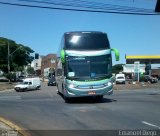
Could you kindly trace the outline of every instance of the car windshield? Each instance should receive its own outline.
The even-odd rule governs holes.
[[[21,83],[25,85],[26,85],[30,82],[25,82],[27,81],[23,82]]]
[[[67,67],[68,65],[67,72],[67,77],[70,78],[74,78],[72,79],[79,78],[83,78],[87,79],[94,78],[102,78],[111,75],[111,55],[103,55],[101,56],[82,57],[78,57],[68,56],[67,59]]]
[[[117,77],[117,79],[124,79],[124,77]]]

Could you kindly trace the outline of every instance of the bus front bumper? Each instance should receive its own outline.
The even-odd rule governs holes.
[[[113,92],[113,85],[109,86],[106,86],[102,88],[94,89],[81,89],[73,88],[65,87],[64,91],[64,95],[67,97],[78,97],[93,96],[100,96],[104,95],[102,96],[107,95],[111,95]]]

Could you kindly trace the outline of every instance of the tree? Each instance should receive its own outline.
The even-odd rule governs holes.
[[[123,64],[117,64],[113,66],[112,69],[112,73],[118,74],[118,73],[123,71],[123,69],[122,65],[125,65]]]
[[[21,68],[29,64],[33,59],[35,58],[30,55],[30,54],[34,52],[30,47],[22,45],[23,44],[17,44],[15,41],[1,37],[0,38],[0,68],[2,71],[6,73],[8,69],[8,46],[9,44],[10,53],[9,51],[10,69],[11,71],[15,71],[21,67]]]
[[[8,82],[12,81],[16,81],[16,75],[17,74],[13,73],[9,72],[11,73],[7,73],[3,75],[10,81]]]
[[[31,75],[34,75],[35,73],[34,68],[30,67],[27,68],[27,73]]]

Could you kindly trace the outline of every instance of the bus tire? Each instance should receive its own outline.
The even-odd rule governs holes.
[[[65,103],[69,103],[70,102],[70,98],[64,95],[63,96],[63,97],[65,101]]]

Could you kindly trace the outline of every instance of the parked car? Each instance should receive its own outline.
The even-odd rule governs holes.
[[[2,76],[4,77],[0,77],[0,82],[9,82],[9,81],[6,77]]]
[[[125,80],[125,75],[123,74],[116,74],[116,80],[115,78],[116,84],[125,84],[126,78]]]
[[[53,79],[49,79],[48,84],[48,86],[56,86],[55,78],[51,78]]]
[[[18,82],[23,82],[23,80],[27,77],[23,76],[17,76],[19,77],[15,80]]]
[[[23,80],[23,82],[15,86],[14,88],[17,92],[20,91],[24,91],[28,90],[39,89],[41,87],[40,78],[27,78]]]
[[[144,80],[145,82],[156,83],[158,82],[158,79],[154,77],[147,75],[145,77],[144,75]]]

